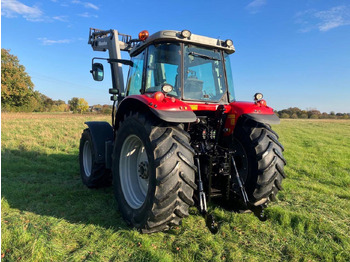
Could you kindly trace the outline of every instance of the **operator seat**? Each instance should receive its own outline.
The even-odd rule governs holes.
[[[185,98],[191,99],[195,99],[202,100],[203,98],[203,91],[202,93],[203,86],[203,81],[196,78],[195,78],[190,77],[186,79],[184,85],[185,86],[184,89]]]

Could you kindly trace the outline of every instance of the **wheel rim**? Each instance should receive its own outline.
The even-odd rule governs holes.
[[[149,182],[148,159],[146,151],[144,145],[138,136],[134,135],[129,135],[124,142],[121,151],[119,165],[119,170],[121,186],[125,200],[126,200],[130,207],[136,209],[142,206],[145,201],[148,189]]]
[[[91,146],[89,141],[85,141],[83,151],[83,164],[85,175],[88,177],[90,177],[91,174],[92,162]]]

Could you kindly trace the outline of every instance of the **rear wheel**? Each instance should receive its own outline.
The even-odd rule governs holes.
[[[156,120],[151,117],[136,113],[125,118],[118,130],[113,153],[113,182],[115,195],[120,210],[127,223],[146,233],[156,232],[168,229],[171,225],[179,225],[182,218],[188,216],[188,209],[193,203],[192,197],[195,186],[194,181],[195,177],[193,159],[194,152],[189,143],[189,136],[183,129],[182,125],[173,125]]]
[[[282,154],[284,148],[278,140],[278,135],[273,131],[269,125],[256,122],[248,119],[244,120],[241,119],[237,124],[231,142],[231,147],[235,152],[234,158],[237,166],[238,171],[244,183],[250,202],[256,206],[268,203],[270,201],[275,201],[277,192],[282,189],[282,181],[285,177],[284,168],[286,162]],[[237,185],[234,185],[233,190],[239,194],[239,189]]]
[[[80,172],[82,181],[87,187],[92,188],[107,186],[111,184],[111,171],[106,169],[105,168],[104,163],[99,163],[97,160],[97,154],[95,150],[95,146],[93,143],[92,137],[89,129],[85,129],[82,134],[80,142],[79,152]]]

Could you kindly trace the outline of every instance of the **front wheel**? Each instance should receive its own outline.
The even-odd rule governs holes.
[[[104,163],[99,163],[97,158],[97,154],[93,140],[89,129],[85,129],[82,134],[80,141],[79,153],[80,171],[82,181],[87,187],[92,188],[107,186],[111,184],[111,171],[106,169]]]
[[[127,223],[146,233],[156,232],[168,229],[171,225],[179,225],[181,219],[188,215],[189,206],[193,205],[192,197],[195,186],[194,181],[195,177],[194,172],[193,156],[194,152],[189,143],[189,137],[181,125],[173,125],[156,120],[149,116],[141,114],[134,114],[124,119],[118,130],[113,153],[113,179],[114,191],[120,211]]]

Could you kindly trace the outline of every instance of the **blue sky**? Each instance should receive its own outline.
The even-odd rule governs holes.
[[[73,97],[83,97],[91,104],[110,104],[108,90],[111,86],[111,78],[107,76],[103,82],[94,82],[89,72],[93,56],[107,56],[106,53],[93,52],[87,43],[89,28],[116,29],[123,33],[136,37],[139,31],[146,29],[151,33],[167,29],[176,30],[189,29],[193,33],[221,39],[232,39],[237,50],[231,57],[236,96],[237,100],[252,101],[254,93],[262,92],[268,104],[278,110],[294,106],[304,109],[316,108],[322,112],[350,112],[349,102],[350,96],[350,0],[282,0],[183,1],[139,1],[111,0],[104,1],[90,0],[1,0],[1,48],[11,49],[11,53],[17,55],[31,77],[36,89],[55,100],[60,99],[67,101]],[[106,75],[109,75],[109,67],[106,67]]]

